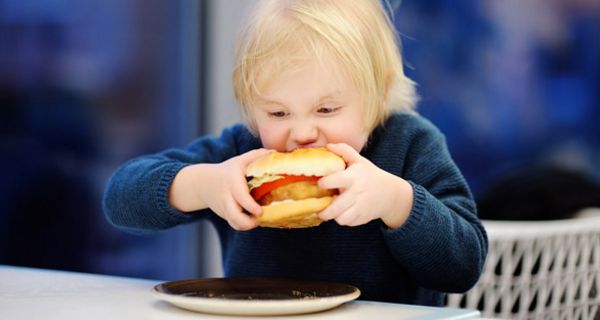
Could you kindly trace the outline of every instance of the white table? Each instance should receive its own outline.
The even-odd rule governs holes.
[[[196,313],[177,308],[168,303],[156,299],[151,293],[153,286],[161,282],[148,280],[58,271],[5,266],[0,265],[0,319],[51,319],[145,319],[178,320],[195,319],[258,319],[254,317],[233,317]],[[344,319],[408,319],[413,320],[438,319],[479,319],[479,312],[468,310],[426,307],[365,301],[354,301],[331,310],[312,314],[281,317],[269,317],[269,319]]]

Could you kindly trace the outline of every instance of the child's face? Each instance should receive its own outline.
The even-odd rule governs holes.
[[[254,106],[252,112],[255,119],[260,137],[264,147],[281,151],[290,151],[297,148],[310,147],[321,147],[329,143],[346,143],[360,152],[369,136],[364,124],[364,114],[360,98],[349,79],[337,70],[335,63],[325,64],[326,68],[316,63],[310,63],[298,72],[288,72],[275,79],[272,84],[263,89],[263,94]]]

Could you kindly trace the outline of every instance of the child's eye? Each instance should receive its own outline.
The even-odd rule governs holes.
[[[287,114],[285,111],[277,111],[275,112],[269,112],[268,115],[269,117],[276,118],[282,118],[288,115]]]
[[[319,114],[328,115],[335,113],[341,109],[341,106],[332,107],[328,106],[320,106],[317,111]]]

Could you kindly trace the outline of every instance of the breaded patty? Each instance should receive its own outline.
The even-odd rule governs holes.
[[[275,189],[257,201],[258,203],[263,206],[275,201],[280,201],[289,199],[292,200],[299,200],[311,198],[317,198],[329,196],[333,196],[338,194],[337,190],[332,190],[322,189],[318,187],[316,181],[301,181],[299,182],[291,183]]]

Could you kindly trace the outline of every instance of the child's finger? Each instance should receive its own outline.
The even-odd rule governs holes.
[[[262,148],[260,149],[255,149],[245,153],[239,156],[239,160],[240,159],[243,166],[245,167],[250,163],[258,158],[270,153],[274,151],[272,150]]]
[[[320,188],[325,189],[348,189],[352,184],[353,180],[348,170],[343,171],[339,172],[320,178],[317,183]]]
[[[256,216],[262,215],[262,208],[254,199],[251,195],[247,184],[245,179],[241,179],[238,183],[234,184],[232,192],[232,195],[234,199],[242,208]]]
[[[326,208],[318,214],[319,218],[326,221],[328,220],[335,219],[346,212],[354,203],[353,199],[346,194],[341,194],[335,198],[333,202]]]
[[[363,159],[361,155],[353,148],[347,144],[343,143],[339,143],[333,144],[331,143],[326,145],[327,149],[333,152],[342,157],[347,164],[349,166],[355,163],[359,162]]]
[[[247,187],[244,182],[245,187],[235,190],[233,194],[235,200],[242,208],[256,216],[262,215],[262,208],[252,197],[249,192]]]
[[[226,204],[227,216],[227,220],[231,227],[239,231],[244,231],[252,229],[258,225],[258,222],[254,218],[250,217],[244,213],[242,211],[240,206],[232,200]]]
[[[359,218],[355,211],[351,208],[347,210],[342,214],[335,218],[336,223],[337,223],[342,226],[353,226],[357,225],[354,222]]]

